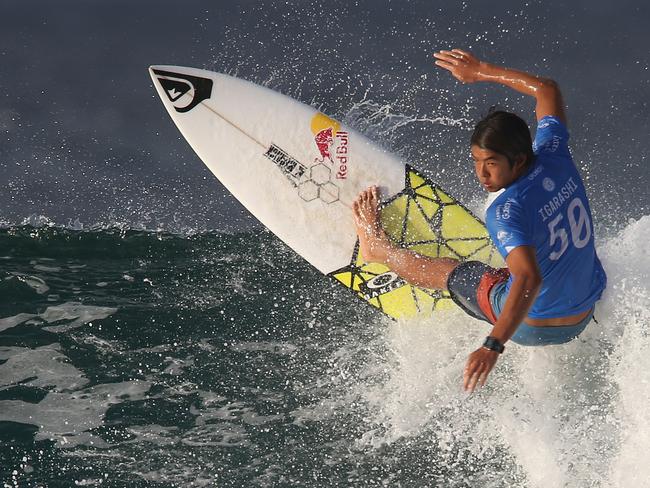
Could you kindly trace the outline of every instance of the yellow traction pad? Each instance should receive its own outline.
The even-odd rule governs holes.
[[[461,261],[478,260],[495,267],[504,267],[503,261],[493,245],[483,222],[444,190],[406,164],[405,189],[381,204],[380,209],[382,226],[394,244],[430,257],[451,257]],[[448,292],[417,287],[407,283],[384,265],[365,262],[359,251],[359,244],[357,239],[349,265],[330,274],[335,279],[387,315],[395,319],[414,316],[418,314],[430,315],[437,310],[455,306]]]

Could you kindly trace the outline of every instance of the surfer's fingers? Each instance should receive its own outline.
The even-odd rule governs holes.
[[[467,391],[473,392],[479,379],[480,375],[479,371],[474,371],[469,377],[465,383],[465,390],[469,390]]]
[[[459,49],[454,49],[451,51],[457,54],[462,58],[466,57],[469,58],[473,58],[474,56],[470,53],[466,51]]]
[[[480,374],[479,381],[481,387],[485,386],[488,376],[490,373],[492,368],[490,367],[487,368],[487,369]]]
[[[466,61],[474,57],[469,53],[458,49],[454,49],[450,51],[445,51],[445,55],[446,55],[452,59],[458,60],[461,61]]]
[[[441,50],[436,53],[438,55],[435,57],[450,57],[452,58],[457,57],[457,54],[452,50]]]
[[[454,65],[446,62],[440,61],[436,61],[435,64],[440,67],[449,71],[454,71],[452,70],[456,67]]]
[[[488,361],[477,359],[469,361],[465,369],[464,380],[466,390],[474,391],[477,384],[484,386],[487,380],[487,378],[493,368],[494,364]]]
[[[464,373],[464,386],[465,390],[473,391],[480,374],[480,368],[481,364],[477,361],[472,361],[467,364]]]
[[[457,66],[460,62],[459,59],[453,56],[449,55],[434,55],[437,59],[436,64],[441,65],[438,63],[445,63],[453,66]]]

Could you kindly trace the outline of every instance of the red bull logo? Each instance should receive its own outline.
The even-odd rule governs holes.
[[[336,175],[337,179],[347,179],[348,163],[348,139],[349,141],[348,133],[340,131],[335,134],[339,143],[336,148],[336,158],[338,165],[338,169]]]
[[[341,131],[339,123],[321,113],[317,113],[312,119],[311,124],[311,128],[314,135],[314,140],[321,158],[315,158],[315,162],[327,162],[334,167],[337,179],[346,179],[348,174],[348,155],[349,135],[347,131]]]
[[[331,162],[333,162],[331,157],[330,148],[334,144],[333,133],[333,128],[329,127],[318,132],[315,137],[315,142],[320,153],[322,158],[319,162],[323,162],[326,158]]]

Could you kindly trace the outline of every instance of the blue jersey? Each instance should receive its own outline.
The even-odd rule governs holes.
[[[543,282],[539,294],[527,315],[532,318],[554,318],[572,315],[589,310],[599,298],[606,285],[606,275],[596,254],[594,243],[593,220],[582,180],[573,161],[568,148],[568,130],[557,117],[547,116],[539,121],[533,148],[536,157],[529,171],[505,189],[487,209],[487,226],[492,239],[504,259],[512,249],[524,245],[534,247]],[[512,276],[506,285],[509,292],[512,281]]]

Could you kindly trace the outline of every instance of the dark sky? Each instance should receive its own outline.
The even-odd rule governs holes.
[[[467,162],[470,123],[495,103],[517,111],[532,121],[532,103],[500,87],[481,84],[464,86],[433,67],[430,56],[435,49],[464,46],[489,60],[553,77],[561,83],[568,104],[573,153],[585,176],[594,211],[607,226],[650,213],[646,145],[650,133],[649,4],[644,1],[571,0],[534,2],[397,1],[375,0],[316,2],[93,0],[26,0],[3,2],[0,12],[0,171],[2,175],[0,222],[19,223],[29,216],[42,215],[58,223],[106,224],[175,230],[234,229],[256,225],[204,167],[174,127],[153,90],[146,68],[152,64],[176,64],[222,71],[268,85],[345,120],[409,159],[465,199],[480,193]],[[459,128],[413,119],[441,116],[466,120]],[[395,117],[369,117],[369,107],[382,107]]]

